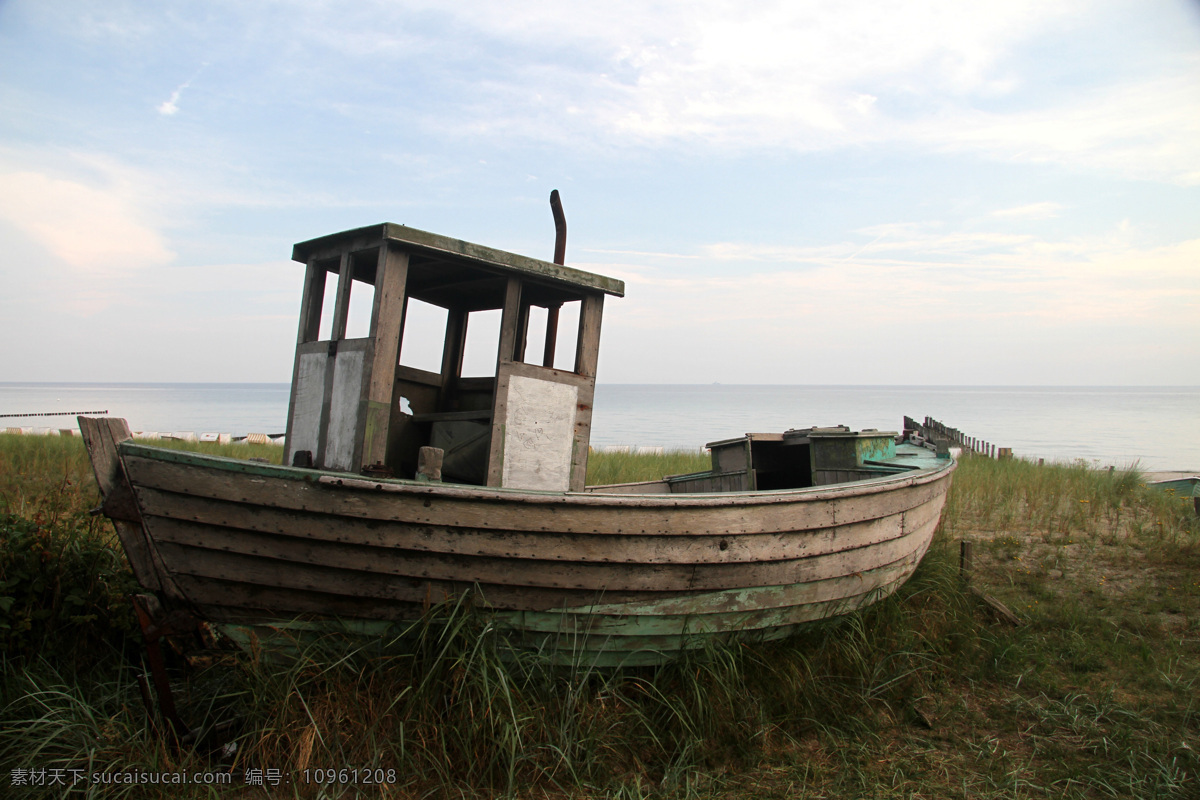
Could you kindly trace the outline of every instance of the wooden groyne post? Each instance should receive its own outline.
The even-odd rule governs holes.
[[[959,447],[964,451],[991,458],[999,458],[1012,457],[1011,448],[999,448],[994,444],[976,437],[972,437],[927,415],[921,423],[910,417],[904,416],[904,430],[906,434],[913,432],[930,441],[946,441],[949,445]]]

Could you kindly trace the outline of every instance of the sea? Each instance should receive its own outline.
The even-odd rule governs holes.
[[[1149,471],[1200,471],[1200,387],[963,386],[677,385],[599,384],[595,392],[592,444],[597,447],[698,449],[710,442],[754,432],[780,432],[793,428],[844,424],[854,429],[900,430],[905,415],[921,420],[927,416],[998,447],[1010,447],[1018,457],[1119,467],[1136,466]],[[282,434],[285,429],[290,385],[278,383],[0,383],[0,431],[9,428],[76,428],[73,414],[120,416],[136,431]]]

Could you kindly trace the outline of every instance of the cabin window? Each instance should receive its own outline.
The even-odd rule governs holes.
[[[553,316],[550,309],[536,305],[530,306],[525,335],[525,345],[523,355],[519,360],[524,363],[563,370],[570,372],[574,370],[580,302],[575,301],[561,304],[553,333],[555,345],[552,359],[547,364],[546,353],[546,341],[551,332],[548,327]]]
[[[560,309],[558,323],[556,346],[554,360],[552,367],[569,372],[575,372],[576,352],[578,341],[579,321],[581,304],[580,300],[563,303]]]
[[[371,313],[374,301],[375,288],[373,284],[357,280],[353,280],[351,284],[345,339],[366,338],[370,336]]]
[[[492,377],[496,375],[498,357],[500,326],[503,312],[499,309],[469,312],[467,319],[464,356],[461,377]]]
[[[336,307],[336,300],[340,276],[336,271],[329,271],[326,275],[324,292],[320,310],[321,321],[319,327],[318,340],[324,341],[333,339],[333,319]]]
[[[443,352],[447,327],[448,311],[444,308],[410,297],[407,301],[399,360],[401,365],[439,374],[442,369]]]
[[[530,306],[525,339],[525,348],[523,356],[520,360],[528,364],[543,365],[543,360],[548,312],[546,308],[538,306]]]

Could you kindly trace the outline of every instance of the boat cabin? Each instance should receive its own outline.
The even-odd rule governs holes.
[[[783,433],[750,433],[745,436],[708,443],[713,465],[712,472],[665,478],[672,493],[777,490],[821,486],[880,477],[905,471],[911,467],[897,463],[896,432],[872,430],[852,431],[845,425],[790,430]]]
[[[707,443],[712,466],[708,471],[665,477],[661,480],[605,486],[587,487],[587,491],[629,494],[683,494],[782,490],[823,486],[890,476],[927,466],[928,454],[921,448],[908,444],[897,445],[902,438],[896,432],[871,429],[854,431],[843,425],[789,430],[783,433],[748,433],[744,436]]]
[[[442,473],[447,481],[487,486],[560,491],[584,489],[604,295],[624,296],[623,281],[386,222],[295,244],[293,259],[306,265],[285,443],[285,463],[328,470],[414,478],[421,446],[443,449]],[[466,354],[477,368],[464,375]]]

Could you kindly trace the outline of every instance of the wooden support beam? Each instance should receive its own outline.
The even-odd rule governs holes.
[[[302,296],[297,343],[301,344],[318,340],[327,273],[326,269],[318,266],[315,259],[310,259],[307,264]]]
[[[596,375],[604,298],[602,294],[589,294],[581,302],[576,356],[575,373],[595,379]]]
[[[517,335],[517,325],[521,309],[521,281],[511,276],[508,280],[502,314],[492,412],[491,438],[489,448],[486,486],[498,487],[503,485],[505,430],[508,423],[507,399],[509,390],[509,375],[514,359]]]
[[[395,396],[395,374],[406,310],[406,288],[409,257],[407,253],[395,249],[386,242],[380,249],[376,270],[375,293],[371,317],[370,334],[374,342],[366,401],[366,410],[361,462],[365,464],[385,463],[388,447],[392,405],[399,400]]]
[[[1015,627],[1022,625],[1022,620],[1005,605],[1000,601],[987,593],[974,586],[969,586],[968,591],[986,605],[991,613],[1004,622]]]
[[[528,330],[531,312],[531,304],[523,299],[520,305],[520,313],[518,319],[518,325],[515,340],[514,357],[514,361],[525,362],[528,341]]]
[[[543,356],[542,365],[548,368],[553,368],[560,311],[561,305],[555,305],[548,308],[545,337],[545,344]]]
[[[160,712],[170,725],[172,731],[180,742],[190,742],[196,737],[179,715],[176,707],[159,641],[163,636],[195,629],[200,622],[185,614],[176,614],[172,617],[165,617],[156,598],[150,595],[134,594],[131,598],[143,637],[152,678],[158,699]]]
[[[351,287],[353,280],[353,260],[350,252],[343,252],[340,265],[339,276],[330,340],[340,340],[345,338]]]
[[[498,364],[521,359],[516,357],[518,335],[518,325],[521,309],[521,281],[517,277],[508,278],[500,328],[498,359]]]
[[[452,308],[448,310],[446,336],[443,348],[443,359],[441,369],[441,395],[439,403],[443,410],[447,409],[450,400],[457,391],[457,385],[462,369],[465,347],[466,332],[468,321],[468,311]]]
[[[301,346],[318,340],[327,276],[327,271],[319,265],[317,259],[313,257],[308,259],[303,287],[297,338],[297,349],[294,357],[292,383],[289,393],[289,405],[287,415],[287,436],[285,442],[285,454],[293,454],[293,436],[297,433],[292,430],[296,411],[298,386],[301,369]]]
[[[1021,619],[1015,614],[1003,603],[970,583],[974,568],[974,562],[973,543],[965,539],[960,541],[960,578],[969,593],[985,604],[990,612],[1002,621],[1014,626],[1021,626]]]

